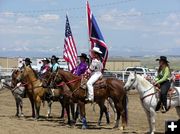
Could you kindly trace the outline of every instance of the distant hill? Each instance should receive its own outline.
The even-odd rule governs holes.
[[[158,67],[158,62],[154,60],[159,57],[158,56],[154,56],[152,57],[136,57],[137,60],[138,58],[141,62],[141,65],[149,68],[153,68]],[[180,56],[167,56],[168,59],[170,63],[171,69],[176,70],[180,70]]]

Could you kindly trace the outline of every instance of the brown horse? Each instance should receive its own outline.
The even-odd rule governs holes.
[[[40,78],[39,80],[35,71],[31,68],[27,66],[28,67],[24,67],[20,74],[17,76],[17,80],[21,81],[23,80],[25,84],[26,85],[28,90],[32,91],[32,94],[35,105],[36,111],[36,116],[37,120],[39,117],[39,113],[40,109],[41,101],[45,101],[45,100],[49,102],[52,101],[50,100],[55,98],[49,98],[48,96],[50,92],[51,91],[47,88],[44,88],[43,85],[48,85],[51,80],[52,76],[53,78],[53,73],[49,72],[47,72],[45,76],[40,80]],[[62,107],[65,107],[67,112],[68,118],[68,124],[71,125],[70,114],[69,105],[73,103],[71,103],[69,98],[64,98],[62,99],[66,101],[62,101]],[[57,89],[53,89],[55,90],[51,92],[55,95],[52,97],[56,97],[60,99],[57,100],[60,100],[61,90]],[[67,91],[70,89],[67,86],[65,87],[63,87],[63,91]],[[73,110],[75,109],[74,108],[72,104],[71,106]],[[72,115],[74,118],[74,110],[73,112],[72,110],[73,115]],[[64,113],[64,109],[62,113],[63,115]]]
[[[57,101],[61,102],[62,110],[60,118],[64,118],[64,113],[65,109],[66,109],[68,120],[68,124],[71,125],[70,112],[69,106],[71,108],[71,112],[73,120],[75,119],[74,108],[74,104],[72,100],[72,92],[70,92],[70,90],[68,86],[62,86],[61,88],[55,89],[57,88],[52,86],[54,85],[51,85],[51,81],[52,81],[56,74],[57,73],[54,73],[49,70],[50,71],[48,71],[42,75],[40,76],[41,82],[42,80],[43,86],[44,86],[48,88],[49,88],[49,93],[51,97],[49,99],[49,95],[46,96],[45,99],[48,103],[48,112],[47,116],[49,117],[51,113],[51,108],[52,102]]]
[[[17,77],[20,73],[20,69],[17,69],[13,70],[12,74],[11,78],[12,77],[11,83],[11,87],[14,88],[15,88],[18,83],[17,78]],[[26,90],[26,93],[30,101],[32,110],[32,117],[35,117],[34,100],[33,99],[32,90]],[[19,110],[18,111],[19,107],[17,103],[16,101],[17,112],[16,116],[17,115]],[[26,85],[25,87],[27,88]]]
[[[114,128],[120,127],[119,126],[120,117],[122,114],[122,128],[124,129],[127,124],[127,119],[128,121],[127,114],[127,97],[126,93],[123,89],[124,84],[122,81],[115,79],[110,78],[108,79],[104,79],[105,84],[102,88],[102,86],[96,86],[96,88],[94,90],[94,100],[102,109],[99,111],[103,113],[104,109],[104,103],[107,98],[110,97],[114,102],[117,113],[117,119]],[[80,113],[82,120],[83,124],[82,128],[87,128],[87,125],[85,115],[86,117],[85,110],[85,104],[87,103],[85,100],[86,94],[86,90],[82,88],[81,87],[81,77],[73,75],[72,73],[59,69],[54,80],[54,82],[59,83],[57,82],[63,81],[68,85],[73,93],[72,95],[73,97],[73,101],[78,103],[78,104],[80,107]]]
[[[34,71],[29,66],[25,66],[17,77],[18,82],[19,81],[23,81],[25,84],[25,86],[30,95],[33,97],[33,101],[35,105],[36,113],[36,119],[40,118],[39,117],[39,115],[41,103],[43,100],[46,93],[48,93],[48,89],[42,87],[42,83],[37,77]]]

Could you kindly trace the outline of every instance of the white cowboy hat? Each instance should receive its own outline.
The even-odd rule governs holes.
[[[92,50],[92,51],[97,52],[97,53],[102,54],[102,53],[98,47],[94,47]]]

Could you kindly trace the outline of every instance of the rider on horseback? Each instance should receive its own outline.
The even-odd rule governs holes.
[[[78,76],[80,76],[86,72],[88,66],[87,62],[88,58],[86,54],[85,53],[81,53],[81,55],[77,57],[80,57],[80,63],[73,71],[72,69],[72,73]]]
[[[25,58],[23,61],[25,62],[25,66],[27,66],[31,67],[31,63],[32,63],[30,59],[31,58]]]
[[[155,60],[158,61],[159,61],[159,65],[158,74],[155,80],[156,81],[154,85],[157,86],[159,85],[161,90],[160,95],[160,100],[157,105],[156,110],[157,112],[160,108],[161,103],[163,104],[162,109],[162,113],[164,113],[168,110],[167,107],[167,94],[170,87],[170,68],[168,63],[170,62],[166,59],[168,58],[164,56],[160,56],[160,58]]]
[[[42,58],[43,65],[41,67],[40,71],[40,75],[44,74],[45,73],[50,69],[50,65],[49,64],[50,62],[48,58],[44,58],[43,60]]]
[[[93,102],[94,100],[94,92],[93,85],[102,75],[102,71],[103,67],[101,56],[102,53],[98,47],[94,47],[92,50],[92,61],[90,66],[88,70],[88,73],[92,74],[91,75],[91,76],[87,83],[88,91],[88,98],[87,96],[86,101],[90,101]]]
[[[54,55],[51,57],[51,70],[52,72],[56,72],[57,71],[59,67],[58,60],[59,58]]]

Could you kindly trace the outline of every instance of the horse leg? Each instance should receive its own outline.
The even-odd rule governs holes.
[[[36,119],[39,119],[39,115],[41,103],[41,100],[39,96],[36,96],[35,102],[36,112]]]
[[[85,103],[81,102],[79,102],[80,112],[81,117],[82,121],[82,125],[83,123],[82,128],[82,129],[86,129],[87,128],[87,124],[85,110]]]
[[[151,107],[150,108],[150,117],[151,127],[152,129],[151,134],[154,134],[155,130],[155,114],[156,114],[154,109]]]
[[[149,128],[149,130],[150,134],[154,134],[155,128],[155,112],[153,108],[150,108],[150,111],[147,111],[145,108],[146,116],[147,114],[147,118],[149,125],[150,130]]]
[[[32,116],[34,119],[35,115],[35,109],[34,100],[32,95],[29,95],[29,99],[31,104],[32,112]]]
[[[75,123],[75,104],[74,103],[70,103],[71,111],[72,118],[74,123]]]
[[[180,106],[177,106],[176,109],[177,114],[179,117],[180,120]]]
[[[104,101],[103,101],[99,103],[98,104],[100,108],[100,116],[98,122],[98,126],[100,126],[103,114],[104,112],[106,116],[107,125],[108,124],[110,123],[109,114],[107,110],[107,108],[104,104]]]
[[[63,103],[63,99],[60,99],[60,103],[62,108],[61,113],[60,119],[61,117],[61,119],[64,118],[64,111],[65,111]]]
[[[123,131],[125,128],[126,125],[127,127],[128,119],[128,108],[127,107],[128,99],[126,94],[123,98],[122,103],[123,107],[122,120],[122,127],[121,127]]]
[[[109,120],[110,116],[109,118],[109,113],[106,106],[104,104],[104,110],[103,110],[105,113],[107,126],[108,125],[110,124],[110,118]]]
[[[21,116],[24,116],[23,111],[23,98],[21,96],[19,99],[20,102],[18,103],[20,104]]]
[[[51,110],[52,102],[51,100],[48,100],[48,110],[47,117],[49,118],[51,114]]]
[[[68,125],[71,125],[70,112],[69,104],[66,103],[65,106],[68,118]]]
[[[15,116],[17,116],[18,118],[19,114],[19,107],[18,98],[15,97],[16,108],[16,112]]]
[[[102,125],[101,124],[101,122],[104,111],[103,108],[104,110],[103,104],[99,103],[98,104],[100,108],[100,114],[98,122],[98,126]]]
[[[120,117],[123,110],[123,108],[121,106],[120,102],[114,101],[116,110],[117,112],[117,117],[116,122],[114,128],[118,128],[119,126]]]

